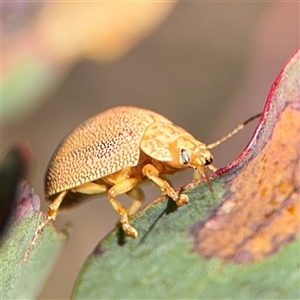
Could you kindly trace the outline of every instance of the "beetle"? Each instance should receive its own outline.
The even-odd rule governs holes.
[[[71,207],[87,199],[90,195],[107,193],[108,198],[116,213],[120,215],[120,222],[125,235],[135,239],[138,235],[137,230],[129,224],[129,219],[141,206],[144,196],[138,184],[146,179],[150,179],[175,202],[178,207],[188,204],[188,197],[184,194],[178,194],[161,175],[172,174],[180,170],[190,168],[194,168],[194,180],[201,176],[207,180],[206,169],[217,170],[212,164],[213,157],[209,150],[215,147],[239,131],[250,121],[261,115],[261,113],[251,118],[239,126],[223,138],[214,143],[207,145],[197,139],[184,129],[176,125],[164,116],[146,109],[128,106],[121,106],[106,110],[92,117],[73,130],[60,144],[49,163],[45,178],[45,193],[47,200],[51,201],[47,211],[47,219],[38,228],[32,242],[33,246],[40,233],[50,220],[55,220],[59,209]],[[128,210],[116,199],[117,195],[126,194],[134,201]]]
[[[67,208],[85,200],[89,195],[107,193],[108,198],[114,209],[120,216],[120,222],[126,236],[134,238],[138,236],[137,230],[129,224],[129,217],[140,208],[143,198],[143,194],[137,184],[145,179],[150,179],[180,207],[188,202],[188,197],[182,194],[178,195],[166,180],[162,179],[159,175],[166,174],[172,174],[181,169],[194,168],[196,172],[203,173],[205,167],[210,167],[215,170],[211,165],[213,159],[212,155],[205,144],[199,141],[184,129],[176,125],[162,115],[146,109],[127,106],[122,106],[109,109],[94,116],[86,121],[70,133],[61,143],[49,163],[45,178],[45,197],[53,203],[48,206],[48,219],[55,220],[60,207]],[[125,193],[134,200],[131,206],[128,210],[115,198],[119,195]]]

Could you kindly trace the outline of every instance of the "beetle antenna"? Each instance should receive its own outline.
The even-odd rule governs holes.
[[[247,124],[256,119],[262,116],[262,112],[251,117],[241,124],[240,124],[234,129],[225,136],[222,138],[213,143],[207,145],[207,149],[210,149],[214,148],[222,143],[233,136],[234,135],[243,129]]]

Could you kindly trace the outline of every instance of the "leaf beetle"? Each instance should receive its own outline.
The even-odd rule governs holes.
[[[107,193],[108,198],[116,213],[120,215],[120,222],[126,236],[133,238],[138,237],[138,232],[129,222],[130,216],[134,214],[141,206],[144,196],[138,185],[141,181],[148,179],[155,183],[158,187],[174,200],[178,207],[188,203],[188,197],[183,194],[178,194],[161,175],[172,174],[183,169],[194,168],[194,180],[201,176],[207,179],[206,168],[216,172],[216,168],[212,165],[213,157],[209,150],[215,147],[242,129],[247,123],[261,115],[261,113],[249,119],[220,140],[208,145],[198,140],[185,130],[178,126],[162,115],[146,109],[128,106],[121,106],[106,110],[90,118],[76,128],[61,142],[49,163],[45,178],[45,193],[47,200],[51,201],[47,213],[48,219],[39,225],[31,245],[34,245],[42,230],[50,220],[55,220],[58,213],[59,208],[68,208],[74,206],[83,201],[90,195]],[[122,194],[126,194],[133,199],[133,204],[128,209],[115,198]],[[29,253],[29,249],[25,256],[25,261]]]

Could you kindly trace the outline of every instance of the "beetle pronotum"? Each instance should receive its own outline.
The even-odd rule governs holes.
[[[143,193],[137,184],[146,179],[150,179],[154,183],[180,206],[188,204],[188,197],[183,194],[178,195],[166,180],[161,178],[160,174],[172,174],[182,169],[189,168],[194,168],[194,178],[205,177],[205,169],[217,170],[212,164],[213,158],[209,150],[215,147],[235,134],[245,126],[250,121],[260,116],[260,114],[251,118],[239,126],[223,138],[211,144],[207,145],[193,137],[192,135],[163,116],[149,110],[135,107],[124,106],[110,109],[100,113],[89,119],[71,132],[61,143],[54,154],[49,164],[45,179],[45,190],[46,198],[51,201],[47,213],[48,219],[39,226],[37,230],[31,245],[35,243],[42,230],[50,220],[55,220],[60,207],[70,207],[85,199],[88,195],[106,193],[110,202],[115,210],[120,216],[120,222],[126,236],[134,238],[138,236],[137,230],[129,224],[129,217],[140,208],[143,198]],[[129,210],[114,198],[119,195],[126,194],[134,200]],[[28,257],[29,249],[24,257]]]

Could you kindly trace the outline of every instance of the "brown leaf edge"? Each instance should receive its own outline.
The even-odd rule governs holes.
[[[207,220],[196,223],[190,231],[194,242],[193,252],[207,258],[217,257],[227,261],[233,261],[237,263],[248,263],[260,260],[277,252],[285,245],[295,240],[299,233],[300,226],[299,201],[300,182],[299,175],[299,145],[300,119],[299,110],[300,106],[299,83],[300,49],[298,49],[287,62],[272,86],[265,105],[262,116],[250,141],[240,156],[230,164],[212,175],[211,180],[220,180],[225,191],[219,207]],[[186,187],[191,188],[194,183]]]

